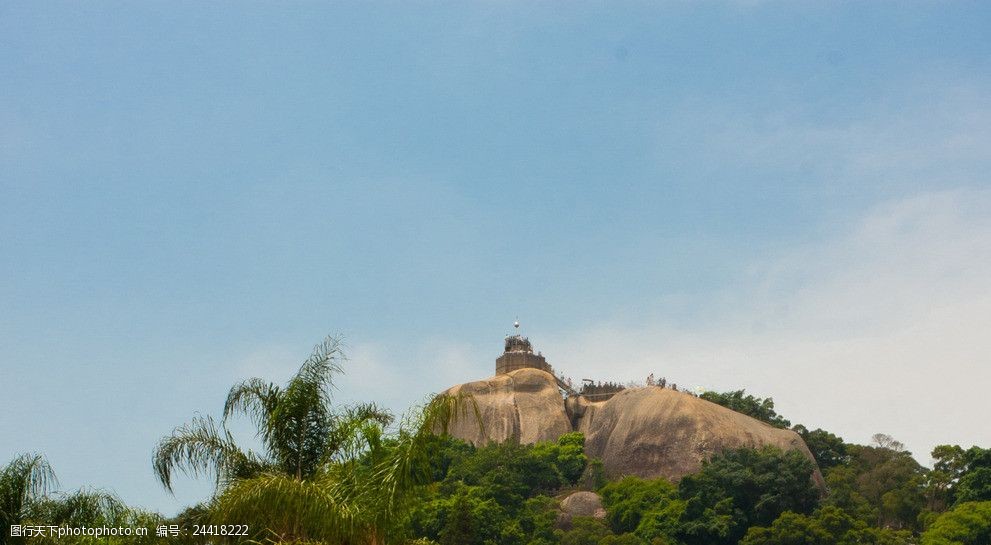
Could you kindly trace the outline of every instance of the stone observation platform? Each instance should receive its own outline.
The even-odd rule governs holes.
[[[624,389],[622,385],[611,383],[596,383],[586,380],[580,390],[576,390],[571,381],[557,374],[541,353],[534,353],[532,345],[528,338],[518,333],[505,337],[504,353],[496,359],[496,375],[504,375],[520,369],[537,369],[548,373],[554,377],[558,386],[566,397],[574,397],[581,396],[599,401],[604,401]],[[518,330],[520,322],[515,322],[514,327]]]
[[[506,337],[504,353],[496,359],[496,374],[505,374],[518,369],[533,368],[545,371],[554,374],[552,367],[540,353],[534,354],[531,342],[525,337],[518,334]]]

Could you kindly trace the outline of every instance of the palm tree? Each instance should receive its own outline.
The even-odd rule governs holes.
[[[122,501],[112,494],[94,489],[82,489],[69,493],[56,493],[57,479],[52,469],[43,456],[36,454],[24,454],[11,461],[0,473],[0,516],[3,532],[0,536],[0,544],[9,545],[24,543],[24,538],[11,536],[10,525],[67,525],[75,527],[107,524],[114,525],[134,525],[129,523],[139,520],[159,520],[158,515],[129,509]],[[33,537],[31,542],[44,543],[58,541],[53,536]]]
[[[83,488],[73,492],[52,494],[36,500],[29,509],[28,523],[42,526],[95,527],[101,526],[154,528],[166,520],[159,514],[129,507],[116,495],[99,489]],[[48,535],[30,538],[31,545],[62,545],[75,543],[86,544],[96,540],[86,537],[58,537],[49,533]],[[125,538],[109,538],[108,542],[121,544],[138,545],[156,543],[156,538],[153,534],[146,536],[129,536]]]
[[[217,494],[209,510],[216,522],[248,522],[252,529],[265,529],[266,534],[254,537],[275,542],[317,540],[332,543],[382,543],[387,536],[383,533],[408,502],[409,492],[428,480],[428,439],[436,432],[445,433],[448,421],[467,407],[462,397],[438,397],[405,419],[393,435],[386,437],[386,426],[393,422],[390,414],[370,403],[335,409],[330,402],[334,376],[342,372],[341,363],[344,359],[339,338],[330,336],[320,343],[283,388],[255,377],[234,386],[228,394],[220,427],[210,418],[197,418],[162,440],[154,455],[155,473],[170,492],[175,468],[193,476],[213,472],[217,480]],[[265,451],[259,454],[240,448],[226,428],[227,418],[242,413],[253,420]]]
[[[16,544],[23,543],[23,538],[11,537],[10,526],[19,525],[27,519],[35,502],[50,492],[57,484],[57,479],[51,467],[41,454],[24,454],[17,457],[0,471],[0,541],[0,545]]]
[[[155,473],[167,490],[172,491],[172,476],[176,468],[192,477],[212,472],[216,477],[219,492],[236,479],[243,479],[265,472],[275,472],[293,476],[296,480],[310,480],[316,473],[318,468],[341,454],[354,430],[370,423],[385,425],[391,422],[391,415],[373,405],[347,407],[335,413],[330,404],[334,375],[343,372],[340,363],[344,359],[340,339],[330,336],[317,346],[284,388],[255,377],[232,387],[225,403],[222,423],[219,427],[211,417],[195,418],[189,423],[176,429],[157,446],[153,462]],[[226,427],[227,420],[238,412],[251,418],[264,447],[264,453],[260,454],[240,448]]]
[[[321,467],[310,480],[300,480],[281,473],[264,472],[255,477],[236,481],[215,500],[214,513],[216,520],[249,520],[258,528],[267,528],[271,542],[314,541],[336,544],[391,543],[397,536],[392,533],[415,497],[419,488],[430,483],[430,456],[433,436],[446,434],[448,422],[473,409],[475,418],[479,419],[478,409],[470,398],[459,396],[437,396],[425,405],[410,412],[396,431],[383,441],[377,426],[367,426],[353,437],[354,444],[363,447],[347,449],[351,453]]]

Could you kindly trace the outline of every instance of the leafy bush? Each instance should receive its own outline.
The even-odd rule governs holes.
[[[922,534],[922,545],[986,545],[991,542],[991,502],[967,502],[959,505],[950,511],[939,516],[928,530]]]
[[[750,526],[770,524],[784,512],[809,513],[817,506],[820,492],[812,481],[813,465],[805,456],[796,451],[783,452],[773,447],[765,447],[759,450],[741,449],[727,451],[704,463],[700,472],[684,477],[679,484],[679,495],[687,502],[679,530],[679,538],[690,545],[703,545],[736,544]]]

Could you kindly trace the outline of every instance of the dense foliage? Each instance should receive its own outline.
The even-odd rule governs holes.
[[[842,444],[843,457],[825,469],[826,492],[814,485],[812,464],[802,455],[770,448],[729,450],[706,461],[700,471],[675,484],[663,479],[624,478],[598,485],[600,466],[585,456],[581,434],[567,434],[555,442],[534,445],[494,444],[477,448],[460,441],[430,434],[423,437],[420,485],[411,490],[410,501],[395,524],[382,527],[382,533],[354,540],[322,537],[309,543],[392,543],[480,545],[580,545],[584,544],[641,545],[854,545],[987,545],[991,536],[991,501],[969,499],[986,493],[981,476],[988,470],[988,449],[941,446],[934,451],[935,468],[922,468],[895,440],[879,435],[870,446]],[[209,504],[192,507],[172,519],[127,508],[111,495],[97,491],[57,492],[54,474],[39,455],[24,455],[10,462],[0,474],[4,544],[48,544],[57,541],[49,537],[10,538],[10,524],[141,525],[179,524],[185,527],[212,520],[226,495],[244,485],[257,487],[244,493],[260,511],[246,514],[276,529],[282,517],[324,505],[319,497],[293,491],[269,499],[255,477],[234,480]],[[596,488],[606,510],[605,519],[562,515],[560,498],[581,488]],[[210,539],[149,537],[61,539],[61,543],[132,545],[183,543],[202,545]],[[388,458],[405,444],[401,437],[384,437],[377,451],[366,450],[355,467],[373,468],[377,457]],[[317,495],[328,485],[318,478],[300,481],[289,480]],[[275,530],[258,541],[265,543],[285,541]],[[309,526],[308,533],[321,532],[320,526]]]
[[[79,528],[86,526],[142,527],[154,527],[163,522],[164,518],[157,514],[130,508],[112,494],[97,490],[78,490],[71,492],[60,492],[56,490],[58,482],[53,470],[41,455],[25,454],[14,459],[0,471],[0,518],[1,524],[0,545],[21,545],[28,543],[35,545],[47,545],[62,542],[94,544],[101,543],[118,543],[130,545],[149,545],[154,542],[154,537],[108,538],[82,537],[61,539],[50,534],[29,536],[22,531],[16,536],[13,527],[64,526]]]
[[[511,443],[497,444],[476,448],[454,439],[435,440],[433,454],[436,461],[434,472],[435,482],[408,519],[409,534],[431,539],[443,544],[528,543],[541,539],[554,543],[555,501],[548,496],[578,483],[589,464],[583,450],[584,437],[580,434],[572,433],[563,436],[556,442],[527,446]]]
[[[837,545],[844,544],[905,545],[913,543],[912,534],[907,531],[898,531],[887,528],[873,527],[836,507],[826,506],[809,515],[787,512],[778,517],[769,527],[751,527],[740,545],[765,545],[769,544],[792,545]]]
[[[600,543],[652,545],[837,545],[856,544],[897,545],[922,544],[988,545],[988,514],[991,510],[986,479],[990,463],[989,449],[940,446],[932,454],[937,463],[930,469],[923,467],[894,438],[878,433],[870,445],[849,444],[830,432],[798,425],[793,428],[806,442],[818,465],[824,486],[817,484],[816,468],[802,453],[771,448],[726,450],[704,463],[700,471],[675,484],[664,479],[622,478],[597,485],[588,476],[597,461],[580,456],[574,459],[575,472],[562,471],[566,461],[553,453],[569,442],[573,453],[579,453],[581,442],[573,433],[559,442],[526,446],[506,444],[475,448],[454,440],[437,441],[434,485],[408,520],[407,535],[428,543],[567,545]],[[596,488],[606,509],[605,519],[563,516],[559,501],[577,488]],[[741,390],[718,398],[780,427],[788,422],[773,411],[773,401],[747,396]],[[586,475],[576,480],[578,466],[585,463]]]
[[[772,448],[726,450],[704,461],[699,471],[674,483],[665,479],[607,478],[600,462],[585,455],[583,435],[571,432],[552,442],[527,445],[508,443],[476,447],[445,435],[446,423],[455,415],[470,415],[470,399],[440,397],[393,427],[391,415],[371,405],[335,406],[330,395],[333,375],[340,372],[340,343],[328,337],[284,387],[252,378],[230,390],[221,419],[200,418],[176,429],[160,443],[154,457],[154,472],[169,490],[176,470],[195,476],[210,473],[216,480],[216,493],[208,502],[188,508],[171,519],[127,507],[111,494],[97,490],[59,491],[54,472],[42,455],[24,454],[0,469],[0,545],[92,544],[133,545],[232,543],[475,545],[988,545],[991,541],[991,449],[942,445],[932,451],[933,468],[922,467],[894,438],[878,433],[870,445],[851,444],[825,430],[793,426],[809,448],[818,468],[803,453]],[[144,526],[154,531],[149,536],[61,538],[13,535],[13,526],[28,525]],[[775,412],[773,401],[738,392],[706,393],[701,397],[785,429],[791,422]],[[234,521],[250,523],[250,536],[156,536],[153,528]],[[226,428],[227,419],[240,412],[254,421],[263,450],[257,453],[240,447]],[[562,508],[563,499],[581,489],[598,492],[605,513],[571,513]]]
[[[245,538],[255,542],[399,543],[397,524],[409,509],[419,489],[432,481],[430,449],[436,433],[443,435],[452,416],[470,417],[470,399],[440,395],[391,429],[392,416],[371,404],[347,406],[334,405],[332,397],[333,381],[344,358],[338,338],[330,337],[318,345],[284,387],[255,378],[233,386],[227,398],[219,425],[209,418],[199,418],[178,428],[162,440],[154,454],[153,467],[162,484],[169,490],[175,470],[195,476],[211,472],[216,478],[216,493],[197,518],[218,526],[236,521],[251,528]],[[263,448],[259,453],[241,447],[226,428],[227,418],[240,413],[252,419]],[[220,540],[235,541],[231,536],[220,536]],[[217,535],[205,539],[216,542]]]
[[[816,506],[819,494],[812,480],[814,468],[810,461],[797,451],[783,452],[770,446],[761,450],[745,449],[727,451],[704,464],[700,473],[684,477],[679,484],[680,496],[687,501],[678,535],[688,545],[715,545],[736,543],[750,526],[769,524],[784,512],[808,513]]]
[[[446,470],[434,474],[439,478],[409,519],[409,534],[444,544],[652,543],[656,541],[678,543],[736,543],[751,525],[772,522],[785,511],[812,512],[820,496],[812,478],[813,466],[802,454],[773,449],[729,451],[705,463],[701,471],[676,485],[663,479],[647,480],[630,477],[605,484],[599,490],[608,513],[605,520],[577,517],[564,524],[557,499],[582,483],[582,470],[591,467],[582,451],[582,436],[568,433],[557,442],[523,446],[512,443],[475,448],[450,439],[438,445],[437,460]]]
[[[982,502],[966,502],[960,504],[950,511],[943,514],[936,518],[930,529],[925,532],[922,537],[922,545],[931,545],[984,544],[991,543],[991,500]]]

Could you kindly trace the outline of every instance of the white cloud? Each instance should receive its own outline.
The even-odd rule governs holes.
[[[957,191],[925,194],[879,206],[856,225],[829,242],[792,249],[741,274],[740,283],[707,305],[708,322],[677,328],[661,322],[634,329],[604,325],[591,331],[565,332],[540,342],[557,367],[574,376],[642,380],[650,371],[688,387],[699,385],[715,389],[745,388],[759,395],[773,396],[781,412],[794,421],[830,429],[851,441],[866,442],[874,432],[886,432],[905,442],[923,462],[935,443],[991,444],[991,408],[984,396],[991,381],[991,336],[987,332],[991,310],[991,191]]]
[[[492,365],[482,365],[491,358],[484,354],[475,353],[469,344],[443,339],[431,339],[423,342],[400,346],[369,342],[359,343],[350,348],[346,372],[337,382],[337,398],[343,402],[361,402],[374,401],[391,410],[398,416],[408,409],[425,401],[429,395],[435,393],[448,386],[481,378],[490,374]]]
[[[946,80],[935,74],[922,78],[907,79],[875,101],[871,108],[854,116],[823,120],[803,103],[797,103],[770,114],[728,112],[723,115],[724,120],[702,136],[713,153],[724,161],[761,168],[778,165],[790,165],[814,170],[828,178],[827,187],[840,194],[858,194],[871,187],[932,187],[936,184],[952,187],[986,183],[984,174],[989,163],[988,148],[991,143],[991,112],[986,97],[987,81]]]

